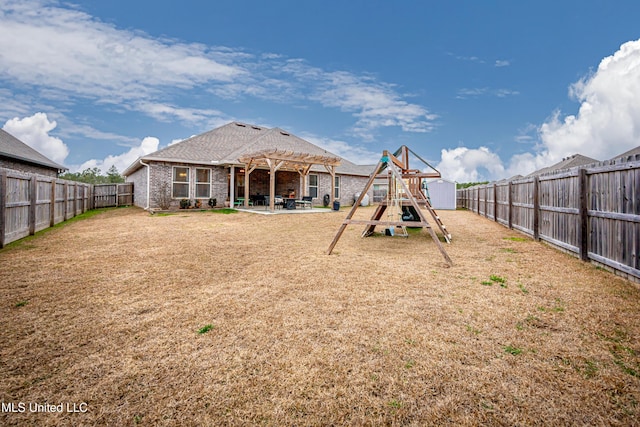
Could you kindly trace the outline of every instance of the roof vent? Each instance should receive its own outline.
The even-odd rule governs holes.
[[[253,129],[257,130],[261,130],[261,128],[256,126],[252,126]]]
[[[281,134],[285,136],[290,136],[290,134],[286,132],[282,131],[280,131],[280,135]]]
[[[235,123],[236,126],[242,127],[246,127],[247,126],[241,123]]]

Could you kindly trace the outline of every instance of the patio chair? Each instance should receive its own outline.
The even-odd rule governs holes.
[[[310,208],[312,208],[312,199],[314,199],[310,196],[303,196],[302,200],[296,200],[296,205],[301,205],[303,209],[307,206]]]
[[[282,208],[284,204],[284,202],[282,198],[277,196],[274,199],[274,207],[275,209]],[[269,209],[270,205],[270,200],[269,196],[264,196],[264,198],[265,210]]]

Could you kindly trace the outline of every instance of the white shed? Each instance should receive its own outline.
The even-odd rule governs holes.
[[[427,180],[427,189],[431,202],[431,204],[434,209],[450,210],[456,210],[456,184],[455,182],[440,178],[440,179]]]

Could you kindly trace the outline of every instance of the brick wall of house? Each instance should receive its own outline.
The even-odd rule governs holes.
[[[3,168],[9,169],[23,173],[36,174],[52,177],[57,177],[58,175],[57,170],[30,164],[26,163],[19,162],[4,158],[0,158],[0,167]]]
[[[338,175],[340,178],[339,196],[338,200],[342,206],[352,206],[354,202],[354,195],[361,192],[364,188],[369,178],[369,177],[342,175]],[[314,203],[319,205],[323,203],[323,198],[325,194],[331,194],[333,187],[331,176],[328,174],[318,173],[318,200],[314,199]],[[370,204],[373,199],[373,188],[370,188],[368,192]]]
[[[340,199],[341,205],[352,206],[355,201],[355,195],[362,192],[370,177],[342,176],[340,186]],[[370,205],[373,199],[373,186],[368,190],[369,200]]]
[[[216,166],[202,166],[190,164],[173,163],[165,162],[149,162],[150,171],[149,182],[150,190],[149,207],[153,209],[160,209],[162,205],[168,203],[170,209],[178,209],[180,205],[180,201],[183,197],[176,198],[172,197],[173,166],[189,168],[189,200],[194,201],[196,192],[196,168],[209,169],[211,181],[211,198],[215,198],[218,206],[222,206],[227,196],[227,173],[224,167]],[[134,182],[134,189],[136,206],[146,207],[147,199],[146,189],[147,183],[147,172],[145,166],[127,177],[127,182]],[[201,199],[203,207],[207,207],[208,198]]]
[[[143,209],[147,207],[147,171],[146,167],[142,167],[126,177],[126,182],[132,182],[134,185],[134,205],[143,208]]]
[[[228,170],[221,166],[217,166],[212,168],[212,172],[211,176],[212,180],[212,188],[211,186],[212,198],[216,199],[217,206],[223,206],[226,199],[228,195]]]

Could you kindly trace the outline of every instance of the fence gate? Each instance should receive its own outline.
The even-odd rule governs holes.
[[[94,207],[96,208],[113,207],[131,205],[133,204],[133,183],[115,183],[113,184],[98,184],[94,186]]]

